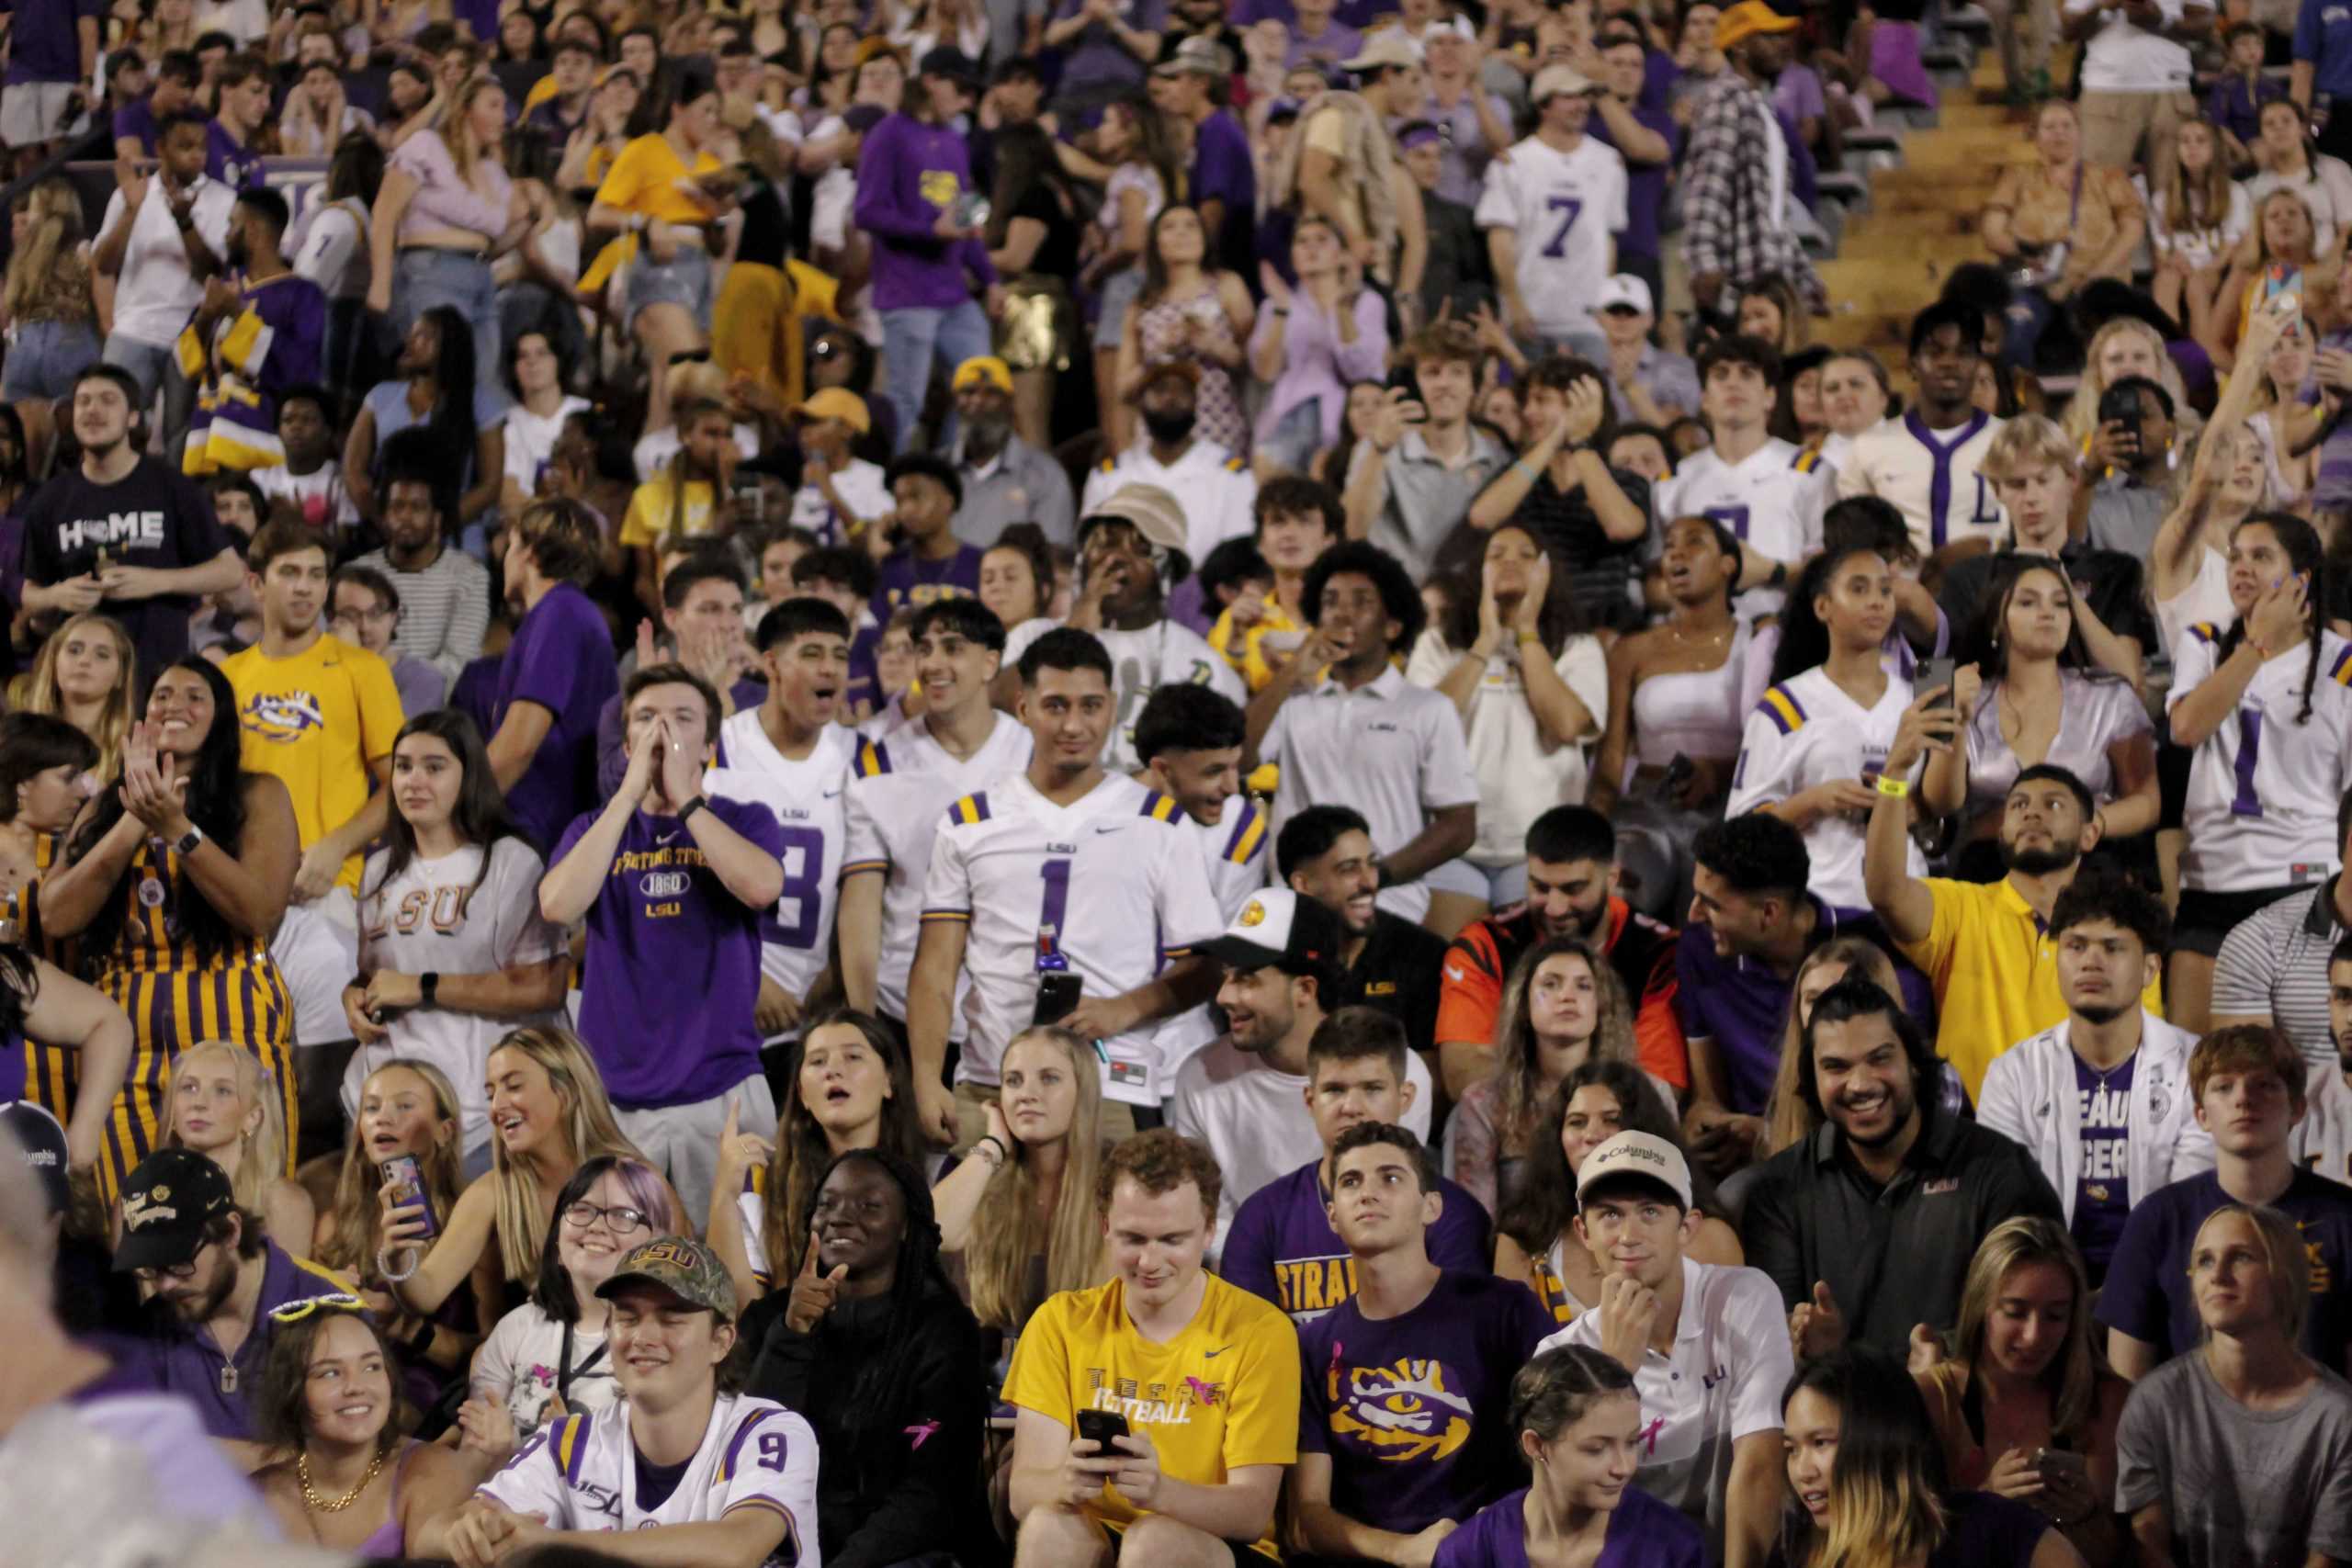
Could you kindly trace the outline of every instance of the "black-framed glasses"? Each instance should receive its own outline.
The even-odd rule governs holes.
[[[134,1268],[130,1271],[134,1279],[142,1284],[154,1284],[165,1280],[184,1281],[194,1278],[198,1271],[198,1259],[202,1255],[200,1247],[198,1253],[183,1263],[157,1268]]]
[[[628,1205],[605,1207],[582,1199],[571,1204],[562,1212],[565,1223],[574,1228],[585,1230],[601,1218],[615,1235],[625,1235],[640,1228],[650,1228],[650,1217],[642,1211]]]

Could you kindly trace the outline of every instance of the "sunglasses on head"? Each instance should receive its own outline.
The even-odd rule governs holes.
[[[270,1310],[267,1315],[274,1324],[288,1325],[299,1321],[320,1310],[364,1312],[367,1304],[358,1297],[349,1292],[336,1292],[286,1303]]]

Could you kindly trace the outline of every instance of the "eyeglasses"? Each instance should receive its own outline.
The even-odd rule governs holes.
[[[198,1259],[203,1254],[200,1247],[198,1253],[183,1263],[159,1268],[135,1268],[130,1271],[134,1279],[142,1284],[153,1284],[166,1279],[184,1281],[194,1278],[198,1270]]]
[[[366,1303],[357,1296],[348,1292],[336,1292],[286,1303],[270,1310],[267,1315],[274,1324],[286,1325],[296,1323],[320,1310],[362,1312],[366,1310]]]
[[[567,1225],[584,1230],[602,1218],[612,1234],[618,1235],[650,1226],[650,1219],[643,1211],[628,1206],[603,1207],[582,1199],[568,1206],[562,1213]]]

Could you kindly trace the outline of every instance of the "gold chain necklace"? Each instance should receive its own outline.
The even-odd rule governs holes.
[[[385,1461],[385,1452],[379,1449],[370,1461],[360,1483],[339,1498],[330,1499],[322,1497],[313,1487],[306,1453],[299,1455],[297,1461],[297,1476],[303,1500],[308,1509],[314,1512],[334,1513],[346,1510],[361,1496],[380,1472]]]

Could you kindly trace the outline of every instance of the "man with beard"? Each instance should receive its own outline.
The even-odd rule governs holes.
[[[261,1215],[237,1207],[227,1173],[206,1155],[167,1147],[150,1155],[127,1178],[122,1195],[122,1235],[112,1267],[152,1289],[139,1331],[119,1340],[119,1368],[125,1383],[177,1394],[193,1404],[209,1437],[250,1441],[256,1430],[248,1398],[258,1382],[279,1311],[322,1298],[356,1309],[359,1304],[349,1281],[290,1255],[266,1237]]]
[[[1073,494],[1063,465],[1014,434],[1012,370],[1003,359],[991,355],[967,360],[956,368],[951,384],[956,406],[958,434],[948,454],[963,483],[963,497],[951,524],[956,536],[967,545],[984,550],[993,546],[1009,525],[1034,522],[1054,546],[1073,543]]]
[[[1407,351],[1419,389],[1418,401],[1406,389],[1389,388],[1366,435],[1370,455],[1360,448],[1346,482],[1345,502],[1351,535],[1364,537],[1398,558],[1418,581],[1427,579],[1440,546],[1459,527],[1472,502],[1510,458],[1509,448],[1468,422],[1483,351],[1474,330],[1465,323],[1453,322],[1429,327],[1409,343]]]
[[[188,652],[189,617],[200,596],[228,592],[243,584],[244,565],[201,491],[160,460],[143,455],[132,439],[143,397],[136,376],[117,365],[102,364],[85,370],[74,387],[72,421],[81,456],[78,468],[59,472],[24,505],[24,609],[38,618],[101,610],[122,626],[132,639],[139,671],[157,671]]]
[[[2149,1011],[2139,997],[2160,971],[2170,921],[2155,897],[2113,873],[2094,871],[2076,879],[2054,902],[2049,922],[2067,1019],[2001,1054],[1985,1075],[1978,1120],[2031,1152],[2060,1195],[2094,1288],[2101,1284],[2133,1202],[2163,1186],[2212,1167],[2213,1141],[2197,1122],[2188,1088],[2188,1064],[2197,1038]]]
[[[452,684],[469,662],[480,656],[490,616],[490,577],[482,562],[450,544],[444,522],[452,514],[451,464],[435,450],[429,431],[402,431],[385,442],[382,464],[384,547],[357,558],[354,564],[380,571],[397,589],[401,613],[391,644],[400,655],[434,664]]]
[[[1911,814],[1903,778],[1926,750],[1956,745],[1960,718],[1947,690],[1922,693],[1905,713],[1879,781],[1865,842],[1864,880],[1871,905],[1898,953],[1923,970],[1934,988],[1939,1023],[1938,1050],[1958,1071],[1973,1102],[1979,1097],[1989,1063],[2011,1044],[2058,1024],[2066,1017],[2050,917],[2055,899],[2075,879],[2082,858],[2101,837],[2095,801],[2083,783],[2067,770],[2047,762],[2022,770],[2006,795],[1997,839],[2007,875],[1993,885],[1911,876],[1906,866]],[[2143,988],[2149,1010],[2162,1013],[2161,989],[2153,977]]]
[[[1395,1017],[1417,1054],[1428,1054],[1435,1039],[1439,1003],[1438,978],[1447,950],[1442,939],[1410,920],[1376,906],[1381,872],[1367,822],[1362,814],[1346,806],[1317,805],[1298,812],[1281,829],[1276,840],[1276,868],[1285,886],[1321,905],[1341,923],[1343,937],[1336,958],[1332,1007],[1362,1002]]]
[[[264,187],[243,191],[235,201],[226,240],[226,267],[236,276],[208,279],[201,303],[175,345],[181,370],[192,379],[202,374],[204,382],[182,460],[183,471],[198,476],[224,468],[262,469],[283,465],[287,456],[277,428],[277,400],[284,393],[319,379],[328,314],[327,299],[319,284],[293,273],[280,249],[289,219],[287,202],[277,191]]]
[[[1771,1277],[1791,1314],[1790,1329],[1799,1360],[1817,1359],[1849,1339],[1899,1356],[1910,1346],[1916,1325],[1939,1330],[1955,1325],[1969,1265],[1984,1235],[2006,1220],[2035,1214],[2063,1223],[2058,1198],[2027,1153],[2011,1141],[1939,1106],[1930,1091],[1939,1067],[1929,1046],[1896,1001],[1864,976],[1849,974],[1818,998],[1802,1036],[1797,1093],[1825,1122],[1817,1133],[1763,1164],[1745,1202],[1741,1235],[1747,1263]]]
[[[1522,953],[1546,941],[1570,937],[1610,959],[1635,1008],[1634,1031],[1643,1068],[1679,1089],[1688,1087],[1690,1076],[1683,1031],[1677,1013],[1676,932],[1632,908],[1619,894],[1615,833],[1608,818],[1584,807],[1562,806],[1539,815],[1528,830],[1525,902],[1474,922],[1460,932],[1444,953],[1435,1030],[1443,1077],[1453,1100],[1495,1068],[1494,1046],[1505,982]]]
[[[1080,507],[1081,516],[1093,514],[1108,496],[1132,483],[1158,486],[1178,498],[1186,521],[1184,552],[1193,561],[1204,560],[1219,542],[1251,535],[1257,484],[1245,461],[1215,443],[1194,437],[1200,368],[1189,360],[1172,359],[1148,366],[1136,396],[1146,436],[1114,458],[1106,457],[1088,479]]]
[[[1914,408],[1902,419],[1886,421],[1857,436],[1838,472],[1838,493],[1841,500],[1868,495],[1883,498],[1902,513],[1922,558],[1951,544],[1983,537],[1997,545],[2007,526],[2006,513],[1991,481],[1980,470],[2004,422],[1979,412],[1973,403],[1977,368],[1983,357],[1984,321],[1973,305],[1942,299],[1914,318],[1909,336],[1909,359],[1917,391]]]

